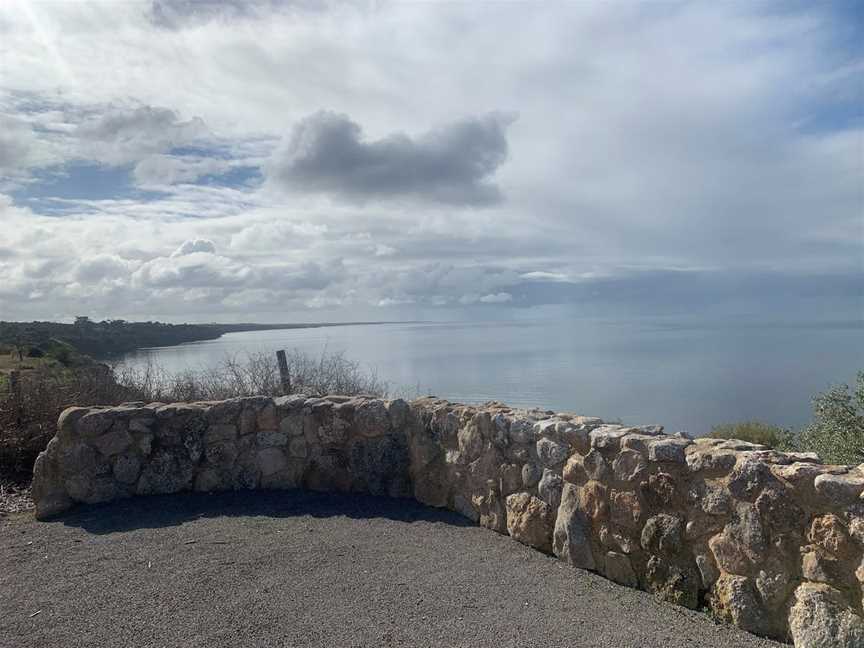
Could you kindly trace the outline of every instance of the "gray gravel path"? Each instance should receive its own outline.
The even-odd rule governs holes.
[[[420,646],[465,647],[740,648],[766,648],[779,645],[713,622],[705,615],[655,601],[651,595],[622,587],[566,565],[498,534],[470,525],[454,514],[425,508],[408,501],[294,492],[257,492],[141,498],[104,506],[83,508],[53,523],[36,523],[28,513],[0,520],[0,647],[152,647]]]

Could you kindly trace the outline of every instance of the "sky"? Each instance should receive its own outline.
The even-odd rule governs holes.
[[[864,318],[864,10],[859,2],[364,2],[171,0],[99,2],[5,0],[0,6],[0,320],[71,319],[77,315],[138,320],[279,322],[514,317],[564,306],[571,312],[711,312]]]

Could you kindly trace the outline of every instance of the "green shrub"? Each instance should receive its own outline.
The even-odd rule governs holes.
[[[802,451],[810,451],[818,453],[822,460],[828,463],[845,464],[856,464],[864,462],[864,371],[858,373],[854,391],[847,385],[837,385],[813,398],[813,421],[798,435],[797,444]]]
[[[709,436],[724,439],[734,439],[768,446],[780,450],[793,450],[793,433],[780,427],[757,421],[746,421],[742,422],[714,426]]]

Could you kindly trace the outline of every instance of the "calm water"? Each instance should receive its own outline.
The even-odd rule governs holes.
[[[713,424],[754,418],[786,426],[801,426],[810,419],[810,397],[835,382],[853,382],[856,371],[864,368],[864,330],[858,322],[833,324],[739,323],[724,325],[661,321],[570,320],[566,321],[474,322],[379,325],[235,333],[213,341],[136,352],[126,359],[131,365],[151,359],[168,370],[197,369],[217,364],[227,355],[295,348],[317,355],[324,351],[343,351],[408,395],[431,394],[462,402],[502,401],[519,406],[534,406],[622,420],[625,424],[662,423],[669,431],[686,430],[696,435],[706,433]]]

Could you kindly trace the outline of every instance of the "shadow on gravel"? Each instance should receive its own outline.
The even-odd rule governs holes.
[[[397,499],[359,494],[322,493],[300,490],[272,491],[241,491],[209,494],[203,493],[180,493],[168,495],[139,497],[100,505],[80,506],[52,521],[98,534],[139,529],[175,526],[198,518],[247,516],[264,516],[277,518],[302,516],[323,517],[345,516],[356,519],[383,518],[406,523],[421,521],[442,523],[459,526],[477,526],[463,517],[450,511],[423,506],[410,499]]]

